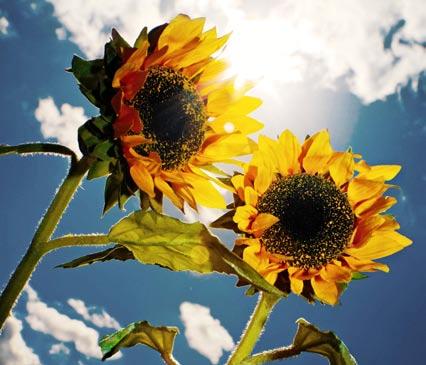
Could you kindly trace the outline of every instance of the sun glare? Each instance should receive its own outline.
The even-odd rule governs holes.
[[[297,27],[287,25],[282,19],[267,19],[269,20],[254,19],[237,22],[225,54],[231,62],[231,71],[243,80],[251,80],[263,84],[268,84],[272,81],[295,82],[302,81],[307,64],[304,54],[312,55],[317,53],[320,48],[319,42],[309,30],[307,26],[302,23]]]

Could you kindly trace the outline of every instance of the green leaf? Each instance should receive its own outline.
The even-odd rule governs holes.
[[[6,145],[0,145],[0,155],[19,154],[47,154],[59,156],[71,157],[74,162],[77,159],[75,154],[72,150],[65,146],[59,144],[49,143],[28,143],[14,146]]]
[[[108,235],[111,241],[118,243],[128,248],[134,255],[137,260],[146,264],[155,264],[176,271],[194,271],[200,273],[209,273],[216,272],[236,275],[246,280],[260,290],[281,296],[285,294],[270,284],[254,269],[227,248],[200,223],[185,224],[178,219],[159,214],[153,211],[145,212],[137,211],[124,218],[112,227]]]
[[[298,329],[293,342],[293,347],[297,350],[308,352],[317,353],[327,358],[331,365],[357,365],[356,361],[349,351],[345,344],[333,332],[327,331],[325,332],[320,330],[302,318],[297,320],[298,325]]]
[[[172,358],[173,347],[175,338],[179,331],[177,327],[162,326],[158,327],[153,326],[146,321],[142,321],[138,322],[135,322],[120,330],[110,335],[104,337],[100,340],[99,345],[103,354],[102,360],[108,359],[123,348],[131,347],[140,344],[148,346],[159,352],[164,359],[168,359]]]
[[[75,268],[93,264],[93,263],[114,260],[118,260],[123,261],[135,259],[131,251],[124,247],[119,245],[113,247],[103,251],[91,254],[84,256],[63,264],[58,265],[57,268],[64,268],[66,269],[71,268]]]

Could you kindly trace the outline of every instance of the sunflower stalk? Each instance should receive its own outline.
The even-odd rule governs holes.
[[[58,248],[53,243],[47,244],[55,230],[55,229],[74,194],[79,186],[83,178],[93,162],[92,157],[84,157],[77,162],[71,164],[69,172],[67,176],[58,190],[47,211],[43,217],[28,249],[0,296],[0,329],[2,328],[12,309],[22,291],[36,267],[44,255],[53,249]]]
[[[292,345],[291,346],[278,348],[270,350],[255,354],[243,361],[241,365],[259,365],[276,360],[280,360],[296,356],[300,354],[301,350]]]
[[[260,338],[265,325],[274,307],[280,299],[280,297],[276,295],[264,292],[260,292],[258,302],[245,330],[242,335],[240,341],[231,355],[226,365],[235,365],[244,363],[244,360],[248,358],[253,351],[255,345]]]

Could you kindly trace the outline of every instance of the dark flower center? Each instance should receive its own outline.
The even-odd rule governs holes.
[[[287,261],[293,266],[305,268],[318,268],[328,263],[339,256],[347,245],[354,228],[354,214],[345,194],[341,191],[331,182],[322,177],[305,174],[300,174],[282,178],[273,183],[258,203],[258,211],[272,214],[281,220],[264,232],[261,238],[268,252],[287,256]]]
[[[136,148],[137,152],[143,155],[148,155],[151,151],[159,153],[162,163],[162,169],[173,170],[187,163],[191,157],[199,151],[204,138],[206,116],[204,104],[191,81],[179,72],[165,66],[157,66],[150,68],[143,87],[136,95],[131,103],[139,112],[143,125],[143,135],[152,140],[152,144],[141,145]]]

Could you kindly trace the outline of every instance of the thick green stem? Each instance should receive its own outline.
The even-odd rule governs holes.
[[[265,324],[275,304],[279,301],[280,297],[275,295],[262,292],[260,292],[257,305],[249,321],[246,329],[242,335],[240,341],[228,361],[226,365],[239,365],[243,363],[243,360],[247,358],[252,352],[261,335]]]
[[[65,247],[86,246],[99,246],[106,245],[111,243],[111,241],[107,235],[101,234],[90,234],[88,235],[71,235],[63,236],[53,240],[47,242],[43,244],[43,248],[48,252],[61,248]]]
[[[81,160],[71,166],[69,173],[58,190],[51,204],[40,223],[38,228],[28,249],[14,273],[12,275],[7,285],[0,296],[0,329],[2,328],[14,305],[38,263],[41,259],[48,251],[44,244],[49,240],[76,190],[80,184],[82,179],[90,167],[92,159],[84,157]]]
[[[276,360],[281,360],[281,359],[293,357],[300,354],[301,350],[293,346],[284,347],[266,351],[252,356],[246,359],[241,365],[259,365],[267,363]]]

